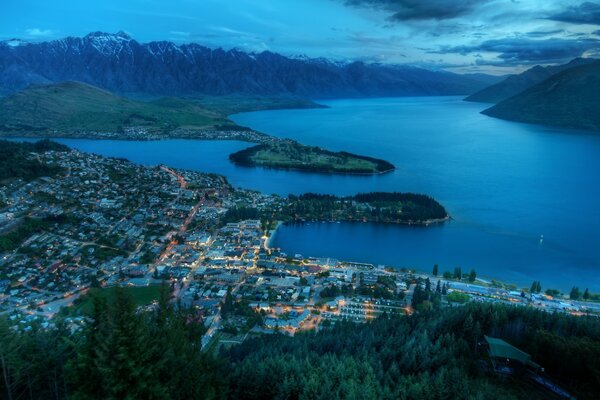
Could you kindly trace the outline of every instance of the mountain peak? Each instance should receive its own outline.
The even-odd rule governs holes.
[[[10,47],[17,47],[22,45],[27,44],[27,42],[23,40],[17,38],[14,38],[6,40],[0,42]]]
[[[85,38],[90,39],[104,39],[120,41],[129,41],[133,39],[127,32],[123,31],[119,31],[115,33],[108,33],[100,31],[95,31],[97,32],[92,32],[86,35]]]

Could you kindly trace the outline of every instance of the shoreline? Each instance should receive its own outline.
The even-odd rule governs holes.
[[[452,217],[449,215],[444,218],[438,219],[432,219],[423,221],[413,222],[402,221],[398,222],[386,221],[374,221],[366,220],[368,221],[356,220],[318,220],[320,219],[303,220],[299,219],[295,220],[283,221],[278,221],[282,224],[295,223],[295,224],[318,223],[369,223],[385,225],[400,225],[405,226],[426,227],[430,225],[439,225],[452,220]]]
[[[253,131],[259,135],[265,135],[265,140],[261,141],[243,137],[211,137],[207,135],[194,137],[195,136],[181,135],[169,136],[161,137],[163,136],[137,137],[122,137],[86,135],[65,136],[65,135],[42,136],[33,134],[23,134],[15,135],[3,133],[0,133],[0,138],[5,140],[9,139],[14,140],[22,139],[49,140],[57,140],[61,139],[74,140],[97,140],[102,141],[106,140],[121,141],[125,141],[129,142],[134,141],[145,142],[169,140],[191,140],[214,141],[238,141],[253,144],[258,144],[271,141],[267,139],[279,140],[280,139]],[[226,131],[215,131],[207,130],[206,133],[215,132],[228,132]]]
[[[226,137],[194,136],[181,135],[161,137],[121,137],[86,135],[64,136],[65,135],[51,136],[42,136],[34,134],[22,134],[16,135],[0,133],[0,140],[17,140],[21,139],[32,140],[96,140],[103,141],[107,140],[133,142],[148,142],[172,140],[189,140],[212,141],[235,141],[244,142],[250,144],[264,144],[282,141],[287,141],[287,139],[283,139],[256,131],[248,131],[254,133],[261,138],[227,136]],[[248,164],[235,161],[230,158],[229,161],[235,166],[247,168],[262,168],[274,170],[298,172],[327,175],[367,176],[377,176],[386,174],[396,171],[396,167],[382,171],[366,172],[351,172],[320,170],[312,170],[308,168],[286,167],[279,167],[264,165]],[[215,131],[207,130],[206,133],[217,132],[229,132],[227,131]]]
[[[387,174],[393,172],[398,168],[394,168],[383,171],[378,171],[366,173],[367,172],[348,172],[336,171],[314,170],[301,168],[289,167],[277,167],[265,165],[249,164],[242,163],[231,160],[229,161],[237,166],[247,168],[261,168],[274,170],[287,171],[309,173],[313,174],[332,175],[339,175],[362,176],[375,176]]]
[[[265,250],[270,250],[271,248],[271,242],[275,236],[279,227],[285,222],[281,221],[277,221],[276,225],[274,228],[269,231],[268,235],[265,240],[264,245]]]

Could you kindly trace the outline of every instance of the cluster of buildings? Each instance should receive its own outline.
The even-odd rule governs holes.
[[[71,151],[67,152],[52,152],[36,155],[43,163],[61,167],[64,172],[53,178],[43,178],[28,182],[17,180],[0,187],[0,233],[18,236],[18,243],[2,247],[0,253],[0,312],[21,308],[32,310],[43,309],[46,304],[79,294],[93,284],[104,286],[116,284],[132,279],[134,283],[150,283],[156,275],[156,265],[168,267],[167,275],[181,278],[198,263],[202,246],[211,238],[206,229],[214,229],[220,215],[228,210],[222,204],[233,201],[235,193],[223,177],[187,171],[180,174],[166,168],[138,166],[124,160]],[[193,228],[194,234],[187,237],[187,226]],[[35,221],[35,226],[25,229],[28,221]]]
[[[232,188],[222,176],[160,167],[139,166],[124,160],[71,151],[36,155],[44,163],[61,167],[64,172],[55,178],[43,178],[28,182],[17,180],[0,187],[0,232],[18,232],[26,221],[37,220],[35,228],[23,232],[18,244],[0,251],[0,312],[26,322],[32,319],[53,317],[62,307],[68,306],[91,287],[128,286],[145,286],[170,281],[177,304],[197,309],[208,329],[203,346],[223,335],[258,334],[278,331],[293,335],[298,330],[313,329],[339,321],[366,322],[382,315],[400,315],[411,312],[411,298],[417,285],[437,286],[438,281],[448,284],[448,293],[455,291],[469,296],[469,300],[529,304],[550,310],[574,311],[582,306],[572,303],[564,304],[542,297],[525,297],[520,293],[460,282],[448,282],[439,278],[360,263],[343,262],[329,258],[314,258],[285,254],[269,247],[269,231],[273,226],[261,220],[240,217],[230,210],[251,209],[276,213],[287,201],[280,197]]]

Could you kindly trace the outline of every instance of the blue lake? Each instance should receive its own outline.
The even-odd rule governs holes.
[[[59,140],[73,147],[105,155],[124,157],[142,164],[168,164],[173,166],[224,174],[234,185],[279,194],[314,192],[343,195],[371,191],[409,191],[429,194],[445,205],[454,220],[443,225],[425,228],[354,223],[286,225],[279,229],[272,243],[288,253],[309,256],[328,256],[340,259],[410,267],[428,271],[437,262],[443,272],[460,265],[465,272],[474,267],[480,276],[500,279],[528,286],[535,279],[541,281],[544,288],[555,287],[568,290],[573,285],[600,292],[600,135],[502,121],[478,114],[486,105],[463,102],[459,97],[423,97],[325,101],[332,108],[305,110],[280,110],[238,114],[232,117],[238,123],[272,135],[293,138],[304,143],[386,159],[396,165],[397,171],[379,176],[341,176],[237,167],[228,162],[228,154],[248,146],[240,142],[209,142],[186,140],[135,142],[80,140]]]

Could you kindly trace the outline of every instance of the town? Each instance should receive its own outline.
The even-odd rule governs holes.
[[[285,253],[270,247],[270,239],[276,230],[277,221],[243,217],[241,210],[256,210],[258,215],[279,215],[289,199],[232,187],[223,176],[173,169],[166,166],[149,167],[133,164],[124,159],[108,158],[72,150],[30,154],[40,162],[62,172],[53,177],[42,177],[29,181],[18,179],[0,187],[0,230],[14,240],[2,244],[0,256],[0,311],[25,329],[33,320],[49,325],[55,315],[62,315],[75,325],[84,323],[84,305],[90,292],[118,286],[142,294],[139,307],[152,307],[162,284],[170,285],[173,304],[194,310],[205,327],[202,345],[208,347],[239,343],[249,336],[278,332],[292,335],[301,330],[319,330],[341,320],[363,323],[383,314],[407,314],[433,307],[456,307],[470,301],[514,304],[577,315],[600,315],[600,303],[553,297],[533,288],[529,291],[477,278],[475,271],[465,274],[459,271],[441,273],[436,266],[431,274],[396,268]]]

